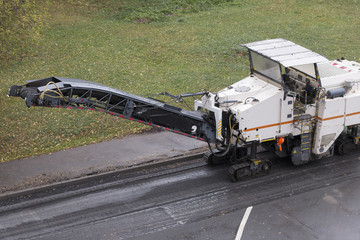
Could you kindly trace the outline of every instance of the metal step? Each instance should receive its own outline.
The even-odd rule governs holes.
[[[301,159],[304,160],[308,160],[310,158],[311,154],[311,142],[312,138],[310,130],[309,132],[305,133],[304,132],[301,136],[301,147],[300,145],[301,153]]]
[[[297,121],[307,121],[305,120],[309,121],[313,118],[312,117],[310,114],[300,114],[302,115],[294,116],[294,120]],[[309,123],[311,123],[310,121]]]

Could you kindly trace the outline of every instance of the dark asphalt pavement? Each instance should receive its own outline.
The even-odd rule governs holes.
[[[145,239],[234,239],[245,211],[249,206],[253,206],[241,239],[307,239],[360,239],[360,194],[358,188],[360,181],[360,161],[356,155],[342,157],[334,157],[311,163],[301,167],[295,167],[284,161],[275,161],[271,174],[242,182],[232,183],[226,177],[226,166],[210,167],[199,164],[185,168],[180,166],[148,175],[144,174],[131,180],[114,182],[107,184],[92,185],[85,188],[32,199],[0,207],[0,235],[5,239]]]
[[[275,240],[287,240],[291,239],[298,240],[360,240],[360,192],[358,187],[360,183],[360,177],[350,181],[346,181],[327,187],[310,191],[301,194],[267,202],[254,206],[247,222],[241,240],[258,240],[262,239]],[[216,240],[235,239],[235,235],[245,212],[245,208],[207,219],[179,226],[140,237],[128,238],[132,240],[146,240],[150,239],[165,240],[181,239],[188,240],[200,240],[211,239]]]

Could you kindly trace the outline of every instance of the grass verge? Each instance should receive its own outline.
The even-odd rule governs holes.
[[[98,82],[136,94],[143,95],[166,91],[176,94],[201,90],[217,91],[242,78],[248,74],[247,56],[241,53],[243,49],[238,46],[242,43],[280,37],[288,39],[311,49],[331,59],[344,56],[348,59],[360,61],[360,49],[358,43],[360,37],[359,0],[302,1],[272,0],[239,0],[189,13],[182,13],[177,10],[164,20],[151,21],[144,25],[126,17],[115,17],[125,10],[121,6],[127,1],[91,1],[89,7],[73,8],[65,4],[56,4],[52,9],[52,17],[49,21],[49,27],[44,33],[42,42],[34,55],[21,61],[6,65],[0,69],[0,162],[42,154],[111,139],[146,130],[143,125],[118,119],[95,112],[37,108],[26,109],[24,102],[19,99],[6,97],[8,88],[13,84],[23,84],[25,80],[56,76],[78,78]]]

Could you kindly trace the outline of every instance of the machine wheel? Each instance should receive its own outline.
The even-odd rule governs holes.
[[[248,176],[251,176],[251,172],[250,167],[251,162],[247,162],[249,161],[233,165],[229,168],[227,173],[229,177],[232,182],[236,182],[243,179]]]
[[[248,179],[250,177],[254,176],[258,177],[260,176],[267,175],[271,169],[272,166],[271,161],[267,160],[259,160],[261,159],[254,161],[247,160],[242,163],[236,164],[231,166],[228,170],[228,175],[230,179],[234,182]]]
[[[335,143],[335,150],[337,154],[341,155],[341,156],[346,154],[357,149],[358,147],[353,141],[352,139],[348,137],[348,138],[337,139]]]
[[[343,156],[345,154],[344,150],[344,146],[346,144],[340,141],[338,143],[337,141],[336,152],[336,153],[340,155],[341,156]]]
[[[238,181],[245,180],[246,178],[251,176],[252,174],[252,173],[249,167],[243,167],[245,168],[241,168],[237,170],[235,174],[236,176],[236,180]]]
[[[265,160],[265,161],[261,167],[263,172],[266,174],[268,174],[270,171],[272,167],[272,164],[270,160]]]

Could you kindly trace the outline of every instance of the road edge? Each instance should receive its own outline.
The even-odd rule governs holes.
[[[99,180],[103,178],[107,178],[121,174],[144,170],[147,168],[152,167],[152,168],[157,167],[195,160],[195,159],[202,158],[205,152],[202,152],[184,156],[179,156],[168,159],[170,160],[155,159],[142,163],[124,168],[102,173],[88,175],[79,177],[72,179],[44,185],[17,191],[13,191],[7,192],[0,194],[0,201],[2,201],[10,198],[14,198],[27,195],[31,195],[36,193],[43,192],[47,190],[51,190],[56,188],[65,187],[71,185],[80,184],[89,181],[94,181]]]

